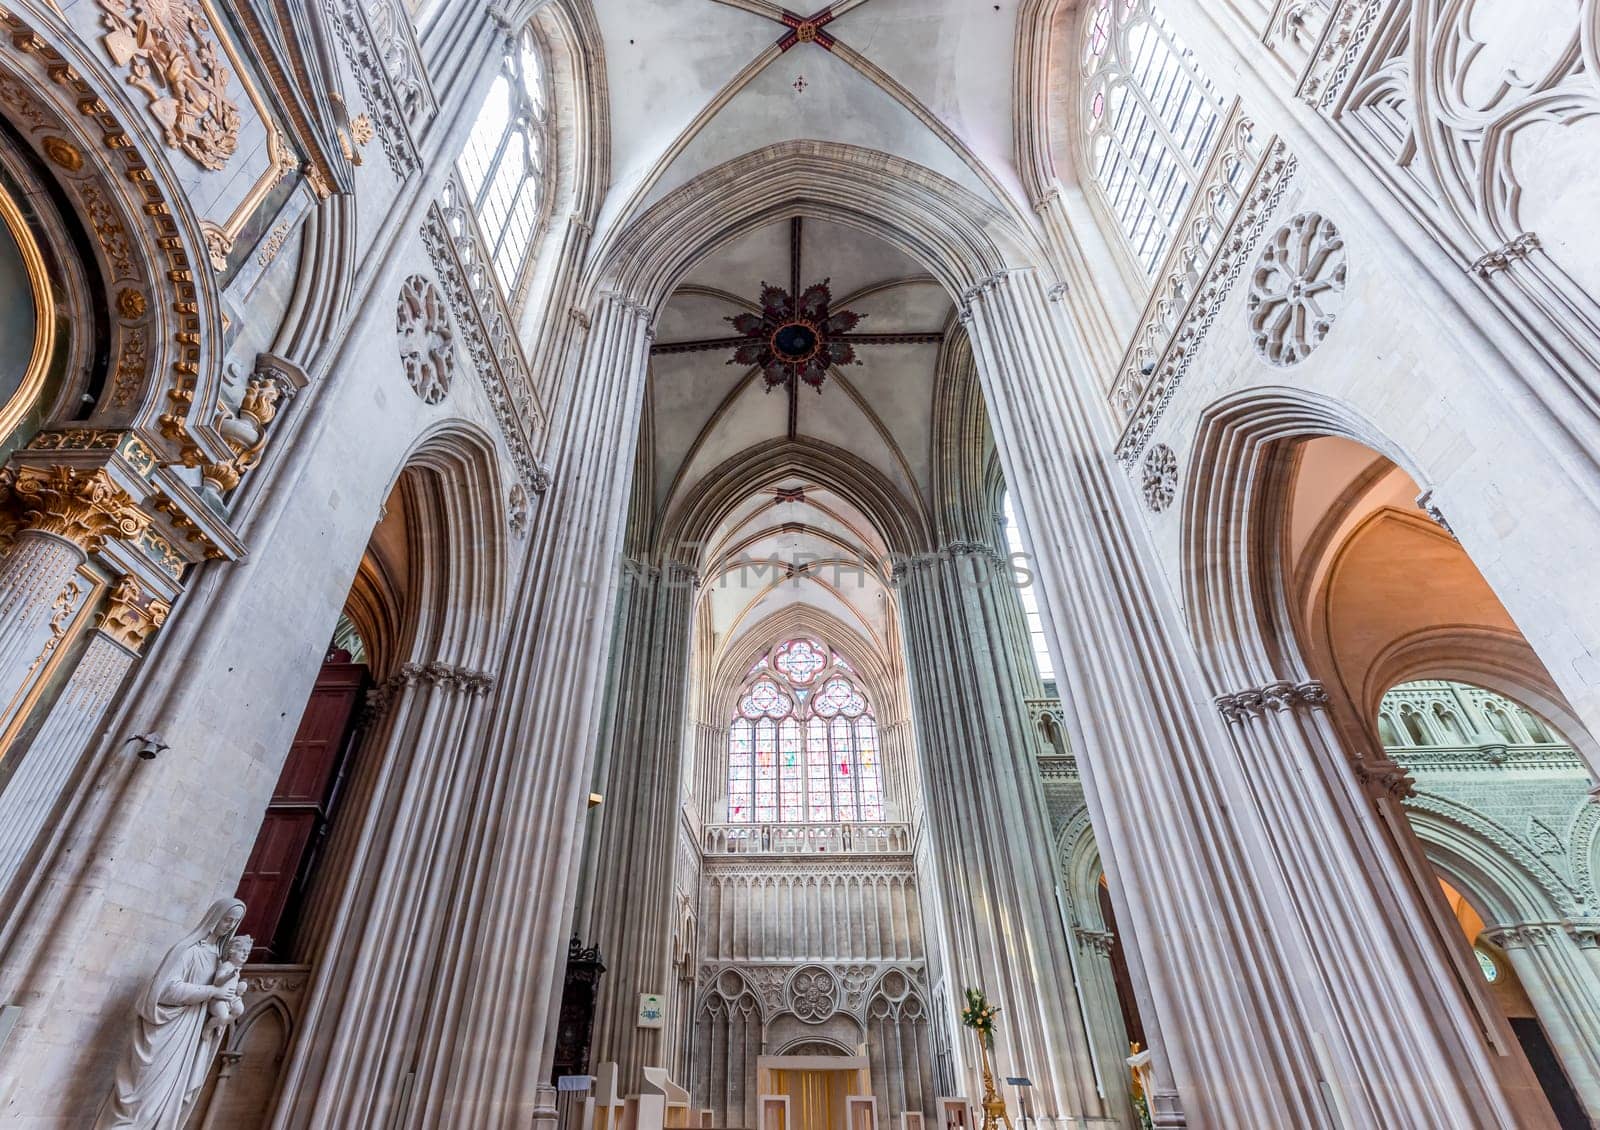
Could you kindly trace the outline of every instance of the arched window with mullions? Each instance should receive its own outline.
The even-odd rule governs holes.
[[[544,215],[548,191],[550,141],[545,72],[536,35],[530,25],[516,38],[491,89],[458,162],[462,185],[497,276],[507,297],[514,296],[522,269],[527,262]]]
[[[848,664],[819,640],[802,638],[783,642],[755,665],[739,699],[728,735],[728,822],[733,823],[827,823],[883,820],[884,814],[883,782],[875,718]]]
[[[1192,53],[1162,17],[1153,0],[1090,0],[1084,29],[1084,109],[1090,170],[1135,259],[1148,275],[1157,269],[1197,188],[1199,178],[1222,127],[1222,102]]]

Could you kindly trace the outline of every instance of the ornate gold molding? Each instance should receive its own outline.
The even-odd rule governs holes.
[[[10,492],[19,514],[19,528],[50,534],[71,542],[89,553],[99,552],[107,538],[134,539],[145,531],[151,519],[135,505],[130,495],[115,484],[104,469],[82,470],[61,466],[38,468],[25,466],[18,469]]]
[[[55,299],[45,258],[19,206],[8,192],[0,191],[0,220],[10,233],[20,253],[29,283],[34,309],[34,337],[27,367],[15,393],[0,408],[0,436],[8,436],[29,413],[45,383],[51,360],[55,335]]]
[[[167,602],[157,599],[146,599],[136,577],[125,574],[108,595],[106,604],[96,620],[94,627],[131,652],[138,654],[148,640],[162,626],[171,610]]]

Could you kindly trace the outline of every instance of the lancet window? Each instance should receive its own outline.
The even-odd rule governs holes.
[[[728,820],[732,823],[827,823],[883,820],[884,816],[883,780],[876,722],[867,699],[848,663],[819,640],[803,637],[782,642],[753,666],[730,723],[728,742]]]
[[[535,34],[529,26],[512,43],[458,162],[461,180],[497,277],[508,296],[513,294],[544,214],[550,145],[545,72]]]
[[[1166,22],[1152,0],[1091,0],[1085,20],[1084,91],[1089,167],[1133,255],[1148,274],[1156,270],[1193,195],[1221,127],[1222,102],[1189,49]]]

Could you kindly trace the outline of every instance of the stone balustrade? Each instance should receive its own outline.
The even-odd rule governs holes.
[[[784,823],[710,824],[703,829],[704,850],[709,855],[871,854],[904,854],[911,850],[912,838],[910,826],[904,823],[879,821],[817,824]]]

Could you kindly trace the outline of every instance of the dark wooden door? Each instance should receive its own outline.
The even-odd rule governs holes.
[[[254,938],[253,962],[284,961],[288,956],[283,952],[298,895],[304,887],[331,814],[348,750],[353,741],[357,710],[368,681],[367,666],[343,661],[343,655],[322,665],[236,893],[248,909],[240,931]]]

